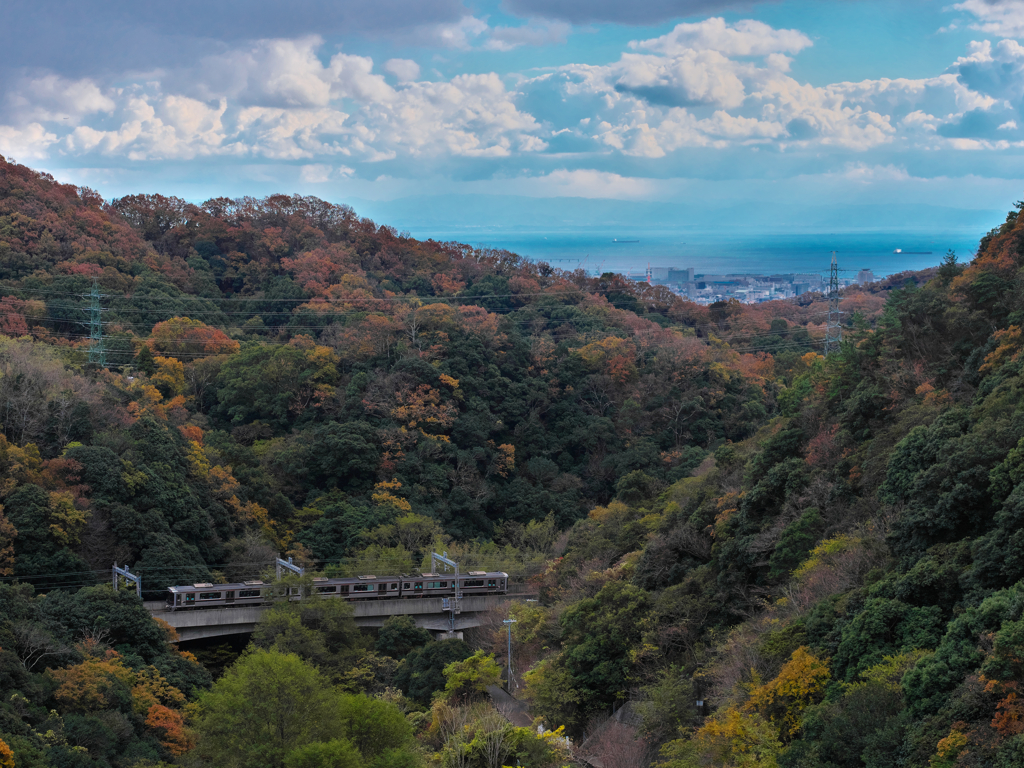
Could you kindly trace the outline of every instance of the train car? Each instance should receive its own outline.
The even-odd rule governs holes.
[[[347,600],[360,600],[398,598],[400,593],[400,577],[366,575],[350,578],[337,578],[317,577],[313,579],[313,594],[323,597],[337,597]]]
[[[431,573],[424,573],[417,576],[402,576],[401,598],[444,597],[452,596],[455,590],[455,575]],[[502,572],[471,571],[467,574],[459,574],[459,590],[462,595],[485,594],[506,594],[509,574]]]
[[[245,581],[247,582],[226,584],[198,583],[182,586],[169,586],[166,598],[168,609],[172,611],[179,609],[221,607],[227,607],[239,605],[262,605],[270,596],[275,586],[261,581]]]
[[[367,575],[339,578],[313,577],[311,593],[322,598],[338,598],[349,601],[393,599],[412,599],[430,597],[449,597],[455,594],[456,584],[454,574],[423,573],[418,575],[384,576]],[[197,583],[190,585],[168,587],[166,601],[169,610],[216,608],[262,604],[270,601],[281,588],[261,581],[248,581],[240,583],[225,584]],[[458,588],[462,596],[494,594],[506,594],[508,587],[508,574],[503,572],[472,571],[466,574],[460,574]],[[288,599],[297,600],[303,597],[298,587],[288,587]]]

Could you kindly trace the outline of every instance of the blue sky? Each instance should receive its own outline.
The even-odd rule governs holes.
[[[569,0],[383,0],[360,2],[233,0],[156,3],[139,0],[7,0],[0,38],[0,153],[111,197],[152,190],[200,201],[212,196],[298,192],[372,209],[395,199],[426,196],[455,200],[487,194],[507,201],[493,223],[515,224],[521,198],[545,198],[553,211],[568,197],[679,204],[681,212],[764,202],[816,208],[874,204],[1004,210],[1021,195],[1024,161],[1024,0],[889,0],[783,0],[772,2]]]

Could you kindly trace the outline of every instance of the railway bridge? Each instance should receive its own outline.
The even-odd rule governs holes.
[[[163,601],[147,602],[143,604],[154,617],[159,618],[175,628],[181,641],[187,641],[253,632],[255,626],[266,607],[253,606],[191,610],[169,611]],[[399,615],[411,615],[417,626],[427,629],[438,638],[447,636],[451,626],[451,618],[442,598],[423,598],[407,600],[373,600],[352,602],[356,625],[363,627],[380,627],[388,617]],[[460,637],[463,630],[481,625],[484,613],[510,600],[531,598],[524,585],[510,585],[510,594],[469,596],[460,599],[460,611],[455,617],[455,632]]]

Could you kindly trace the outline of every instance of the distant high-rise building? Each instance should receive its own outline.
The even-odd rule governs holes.
[[[868,269],[862,269],[858,272],[856,282],[859,284],[866,284],[875,282],[876,280],[872,270]]]
[[[695,271],[693,267],[691,267],[686,269],[687,276],[686,277],[686,282],[694,282],[695,276]]]

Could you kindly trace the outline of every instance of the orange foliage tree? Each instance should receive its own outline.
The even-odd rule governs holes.
[[[164,356],[188,359],[208,355],[233,354],[239,350],[240,345],[218,329],[208,326],[201,321],[183,317],[174,317],[169,320],[158,323],[153,327],[148,343],[154,352]]]

